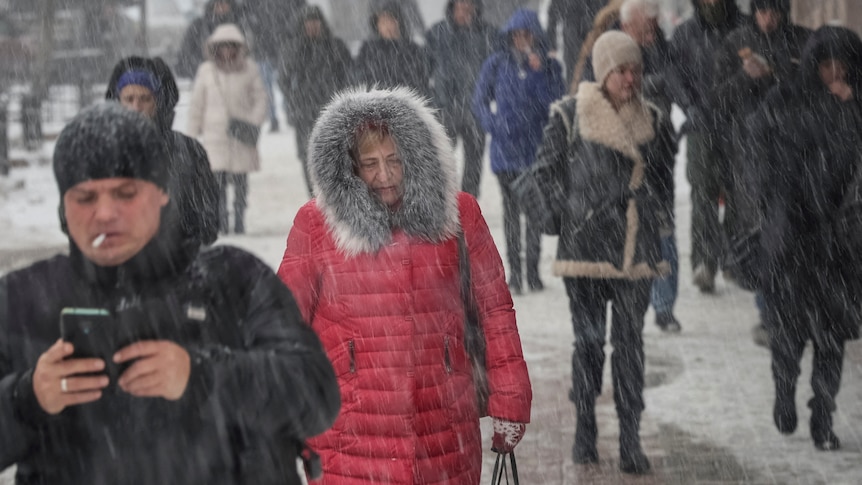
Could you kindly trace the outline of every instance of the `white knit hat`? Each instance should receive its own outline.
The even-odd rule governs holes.
[[[631,37],[622,31],[612,30],[601,35],[596,41],[593,47],[592,54],[592,63],[596,81],[603,84],[607,76],[612,70],[621,65],[629,63],[643,64],[641,49]]]

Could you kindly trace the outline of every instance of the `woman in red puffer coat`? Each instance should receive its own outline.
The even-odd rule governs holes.
[[[487,347],[486,363],[490,394],[487,411],[494,421],[493,447],[507,453],[520,441],[530,416],[531,388],[502,263],[475,198],[458,192],[453,153],[445,132],[424,100],[405,88],[342,93],[323,111],[312,133],[309,149],[309,168],[317,197],[302,207],[296,216],[278,274],[294,294],[306,320],[319,335],[337,372],[343,402],[341,413],[332,429],[309,443],[322,456],[323,482],[342,485],[439,483],[473,485],[480,483],[482,449],[478,408],[470,361],[464,347],[465,317],[459,266],[458,233],[463,231],[470,265],[471,285]]]

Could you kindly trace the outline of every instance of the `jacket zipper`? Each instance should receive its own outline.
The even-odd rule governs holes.
[[[354,340],[349,340],[348,345],[350,364],[350,373],[356,373],[355,358],[355,349]]]

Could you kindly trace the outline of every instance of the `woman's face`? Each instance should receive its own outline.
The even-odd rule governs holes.
[[[824,84],[828,86],[838,82],[847,82],[847,67],[843,61],[834,59],[827,59],[819,63],[819,71],[820,77]]]
[[[232,43],[222,43],[217,45],[216,50],[216,58],[221,61],[226,62],[234,61],[237,57],[239,52],[239,45]]]
[[[377,30],[381,38],[392,40],[400,38],[400,29],[398,21],[391,15],[384,13],[377,18]]]
[[[386,205],[391,208],[396,207],[400,202],[403,196],[403,165],[391,136],[387,135],[378,143],[373,143],[361,148],[358,153],[357,168],[357,174],[374,194]]]
[[[614,105],[621,105],[638,96],[641,91],[642,77],[642,66],[638,63],[628,63],[619,66],[609,73],[604,83],[604,90],[607,96]]]

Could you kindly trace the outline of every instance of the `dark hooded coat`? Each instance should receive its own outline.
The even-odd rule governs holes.
[[[433,65],[434,99],[438,108],[456,113],[471,113],[470,104],[474,88],[483,62],[495,49],[498,38],[496,29],[482,19],[482,0],[472,0],[476,13],[472,24],[466,27],[458,26],[452,18],[455,0],[450,0],[446,7],[446,18],[433,26],[426,35],[427,46]]]
[[[235,0],[209,0],[205,6],[203,15],[192,22],[185,32],[178,54],[177,62],[175,69],[177,76],[184,78],[193,78],[199,66],[205,59],[206,41],[218,25],[229,23],[240,25],[242,18],[239,6]],[[231,7],[228,15],[217,16],[214,12],[214,5],[219,1],[228,3]]]
[[[352,80],[353,85],[374,86],[381,88],[390,88],[401,86],[412,88],[422,95],[427,96],[431,95],[429,82],[431,73],[429,57],[426,50],[411,40],[411,32],[397,3],[389,2],[378,9],[373,11],[370,18],[371,28],[373,33],[370,39],[364,42],[354,62]],[[385,12],[398,20],[401,31],[401,38],[392,40],[380,37],[377,28],[377,18]]]
[[[740,12],[734,0],[722,0],[726,10],[725,21],[711,24],[705,17],[701,0],[691,0],[694,7],[694,16],[679,26],[675,31],[671,40],[670,55],[672,62],[668,74],[669,91],[675,103],[682,108],[688,119],[688,129],[700,132],[714,132],[718,126],[711,101],[711,93],[714,85],[715,75],[714,57],[727,36],[735,29],[748,23],[747,17]]]
[[[160,90],[156,97],[157,103],[155,121],[166,147],[166,153],[169,158],[170,181],[168,191],[171,198],[170,205],[172,209],[168,220],[179,224],[184,238],[192,244],[212,244],[218,237],[218,190],[215,178],[212,173],[207,155],[203,147],[195,140],[172,129],[176,105],[179,98],[179,92],[174,78],[168,66],[159,58],[151,59],[133,56],[123,59],[116,64],[109,80],[105,99],[119,101],[118,81],[125,72],[132,70],[140,70],[152,73],[160,84]]]
[[[862,166],[859,155],[862,150],[862,108],[858,95],[862,90],[862,44],[856,34],[844,28],[824,27],[814,33],[805,48],[798,78],[790,87],[773,89],[760,110],[748,120],[751,139],[757,141],[754,154],[760,160],[753,172],[761,212],[763,263],[760,287],[780,317],[766,322],[815,339],[836,338],[840,340],[858,337],[861,287],[857,253],[850,252],[853,246],[858,248],[859,234],[853,235],[855,241],[840,238],[847,235],[846,227],[859,224],[860,214],[847,214],[843,209],[858,203],[858,182]],[[820,78],[818,64],[829,57],[843,60],[849,69],[848,81],[857,97],[844,103],[829,92]]]
[[[490,392],[487,414],[513,422],[529,422],[531,390],[502,263],[475,198],[457,190],[454,155],[445,131],[425,102],[404,88],[391,91],[347,92],[339,95],[318,119],[310,144],[310,165],[316,198],[302,207],[296,216],[278,274],[295,295],[304,317],[321,338],[336,370],[344,406],[332,430],[308,442],[322,456],[323,484],[395,484],[444,483],[456,485],[479,485],[482,451],[478,409],[470,361],[464,346],[465,312],[461,294],[457,232],[463,231],[470,265],[472,290],[487,344],[486,365]],[[355,172],[350,150],[357,127],[370,119],[387,125],[404,166],[404,195],[402,205],[393,212],[375,198]]]
[[[309,125],[313,124],[323,106],[330,101],[333,94],[347,86],[351,60],[350,53],[343,41],[333,36],[329,26],[318,7],[312,6],[304,9],[295,19],[297,36],[289,42],[282,54],[283,60],[278,81],[288,107],[288,111],[294,117],[293,122],[298,125]],[[304,22],[309,19],[319,19],[322,25],[322,33],[320,38],[311,38],[304,34]]]
[[[547,42],[536,13],[525,9],[518,9],[511,17],[501,32],[500,48],[484,62],[473,96],[472,107],[484,130],[492,137],[490,147],[491,166],[494,173],[520,173],[533,163],[537,146],[541,140],[543,127],[548,119],[548,109],[552,102],[561,97],[565,90],[560,63],[547,56]],[[526,65],[527,61],[513,51],[511,37],[515,30],[529,30],[534,36],[536,53],[542,58],[542,68],[536,72]],[[496,102],[496,111],[492,111],[491,104]]]

